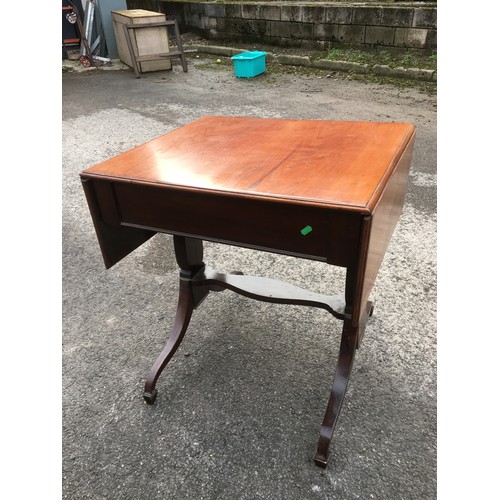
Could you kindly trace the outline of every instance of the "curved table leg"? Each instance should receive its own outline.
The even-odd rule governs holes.
[[[242,272],[235,272],[230,275],[222,275],[206,268],[203,262],[203,248],[201,240],[174,235],[174,245],[177,262],[180,268],[180,280],[179,299],[175,322],[170,336],[162,352],[158,357],[147,376],[144,392],[144,399],[149,404],[153,404],[157,396],[156,383],[161,373],[180,345],[189,324],[193,311],[207,295],[211,291],[220,291],[228,288],[243,295],[259,300],[287,304],[307,305],[326,309],[336,317],[344,321],[337,366],[314,460],[317,465],[323,467],[327,465],[329,448],[347,388],[356,349],[359,345],[366,321],[373,311],[372,302],[367,304],[360,324],[353,326],[351,316],[345,313],[345,301],[336,296],[326,296],[305,291],[295,287],[264,278],[236,279]]]
[[[156,360],[149,372],[146,379],[144,393],[144,399],[149,404],[153,404],[157,395],[156,383],[163,370],[178,348],[183,338],[189,324],[194,307],[193,297],[190,282],[184,280],[180,280],[179,298],[177,311],[174,325],[171,333],[163,350]]]
[[[156,383],[163,370],[178,348],[183,338],[189,324],[193,310],[197,307],[208,293],[208,288],[204,287],[194,290],[191,279],[199,271],[204,268],[203,257],[203,241],[180,236],[174,236],[174,246],[176,259],[180,269],[179,298],[175,321],[172,331],[163,350],[156,360],[149,372],[146,379],[144,393],[144,399],[149,404],[153,404],[157,396]]]
[[[345,320],[343,328],[338,361],[335,373],[330,396],[320,432],[320,436],[314,461],[319,467],[326,467],[328,459],[328,451],[332,437],[345,395],[354,359],[357,343],[358,327],[352,327],[349,320]]]

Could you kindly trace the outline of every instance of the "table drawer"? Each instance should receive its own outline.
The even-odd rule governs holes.
[[[116,213],[104,196],[101,211],[103,218],[111,223],[144,228],[174,234],[180,234],[206,240],[232,244],[325,261],[336,265],[347,266],[355,254],[359,235],[359,214],[330,210],[323,207],[305,206],[291,203],[245,198],[231,195],[207,193],[200,191],[186,191],[172,188],[120,182],[112,182],[106,190],[102,186],[95,191],[112,193]]]

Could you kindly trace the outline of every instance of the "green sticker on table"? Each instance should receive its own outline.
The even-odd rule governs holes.
[[[312,227],[309,225],[307,225],[300,231],[303,236],[307,235],[308,234],[312,231]]]

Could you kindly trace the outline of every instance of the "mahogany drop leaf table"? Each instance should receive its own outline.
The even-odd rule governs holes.
[[[229,289],[254,299],[275,303],[302,305],[323,308],[343,322],[338,360],[314,460],[317,465],[326,467],[329,447],[346,391],[356,350],[373,309],[369,296],[385,253],[403,208],[415,136],[415,126],[405,123],[302,120],[206,116],[88,169],[80,174],[106,268],[111,267],[158,232],[173,234],[176,259],[180,269],[178,307],[172,332],[146,378],[144,398],[150,405],[155,402],[157,380],[181,342],[194,310],[210,292]],[[268,278],[219,273],[203,263],[203,240],[311,259],[346,268],[345,288],[339,296],[318,294]]]

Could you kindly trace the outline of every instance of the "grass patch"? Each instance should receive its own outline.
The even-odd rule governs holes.
[[[377,64],[392,67],[413,68],[437,70],[437,56],[435,52],[413,50],[399,51],[389,51],[381,49],[366,50],[362,50],[354,48],[332,48],[323,58],[331,60],[340,61],[354,62],[371,66]]]
[[[316,68],[286,65],[282,65],[278,63],[266,63],[266,74],[273,78],[273,83],[275,80],[275,75],[284,74],[303,76],[314,76],[324,78],[331,78],[341,80],[363,81],[368,83],[372,83],[390,85],[399,89],[410,88],[414,88],[429,94],[435,94],[437,89],[436,82],[423,81],[408,79],[389,77],[384,77],[371,74],[362,74],[351,72],[334,72]]]
[[[388,77],[382,77],[375,75],[348,74],[346,78],[350,80],[363,81],[371,83],[390,85],[399,89],[412,88],[420,90],[422,92],[432,95],[436,94],[437,90],[437,86],[436,82],[414,80],[408,79]]]

